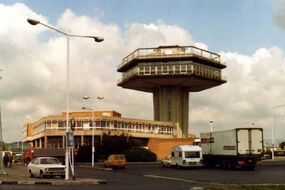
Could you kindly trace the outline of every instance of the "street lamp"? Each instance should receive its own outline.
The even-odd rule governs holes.
[[[4,175],[8,174],[4,171],[3,166],[3,150],[4,142],[2,136],[3,138],[2,133],[2,111],[1,107],[2,109],[1,104],[2,106],[1,101],[0,99],[0,175]],[[0,80],[2,80],[2,76],[0,76]],[[2,69],[0,69],[0,72],[2,72]]]
[[[1,101],[0,104],[0,175],[4,175],[8,174],[4,171],[3,166],[3,150],[4,142],[2,138],[2,121],[1,116],[2,118]]]
[[[210,131],[212,134],[213,128],[213,120],[210,120]]]
[[[102,37],[97,36],[83,35],[75,35],[66,33],[59,30],[53,27],[40,22],[40,21],[32,19],[30,19],[28,17],[27,21],[29,24],[34,25],[40,24],[44,26],[60,33],[66,36],[67,37],[77,37],[90,38],[94,39],[95,42],[100,42],[104,41],[104,38]]]
[[[94,111],[95,106],[94,105],[94,101],[93,104],[92,108],[82,107],[82,109],[89,110],[93,111],[92,112],[92,123],[91,121],[92,125],[92,167],[94,167],[94,162],[95,146],[94,134],[95,132],[95,118],[94,114],[95,110]],[[91,98],[88,96],[83,96],[83,100],[84,99],[86,100]],[[103,97],[97,97],[98,100],[102,100],[105,98]]]
[[[279,107],[284,107],[285,105],[285,104],[280,104],[282,105],[273,106],[271,109],[271,119],[272,123],[271,128],[271,132],[272,146],[272,152],[271,150],[272,156],[272,160],[274,160],[274,148],[275,144],[274,131],[274,121],[273,116],[274,112],[273,114],[274,109],[281,108]]]
[[[67,135],[70,131],[69,120],[69,112],[70,92],[70,85],[69,62],[70,57],[69,52],[69,37],[91,38],[95,40],[95,42],[101,42],[105,39],[104,38],[96,36],[76,35],[66,33],[59,30],[50,26],[40,22],[40,21],[28,18],[27,21],[28,23],[32,25],[36,25],[40,24],[46,27],[64,35],[65,36],[66,36],[67,43],[66,68],[66,144],[65,163],[65,180],[68,180],[69,178],[69,159],[70,161],[69,154],[70,149],[67,145]],[[74,168],[73,171],[74,173]]]

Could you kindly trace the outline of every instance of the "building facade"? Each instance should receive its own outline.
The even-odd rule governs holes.
[[[75,126],[73,130],[74,138],[74,144],[75,148],[85,145],[91,145],[93,133],[98,140],[105,134],[112,136],[118,136],[123,135],[135,138],[145,138],[170,139],[175,138],[180,135],[177,132],[177,124],[170,122],[162,122],[121,117],[121,114],[115,111],[94,111],[94,117],[92,111],[80,111],[76,112],[70,112],[70,118],[75,120]],[[59,115],[51,115],[43,117],[37,121],[29,122],[25,123],[23,127],[23,141],[31,143],[32,147],[37,148],[65,148],[66,114],[67,113],[63,112]]]

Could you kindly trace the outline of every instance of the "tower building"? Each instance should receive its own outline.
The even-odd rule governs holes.
[[[154,120],[163,121],[170,121],[178,124],[178,132],[181,137],[187,137],[188,133],[189,117],[189,92],[197,92],[226,83],[226,81],[222,76],[222,70],[227,66],[221,63],[220,55],[215,53],[192,46],[161,46],[156,48],[139,48],[124,58],[119,66],[118,65],[117,71],[122,73],[122,77],[118,82],[118,86],[125,88],[148,92],[153,94],[153,98]]]

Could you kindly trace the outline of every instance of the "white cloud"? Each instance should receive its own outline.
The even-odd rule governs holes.
[[[205,50],[208,50],[208,46],[205,44],[200,42],[196,42],[195,41],[194,46]]]
[[[278,26],[284,29],[285,29],[285,1],[283,0],[274,0],[272,1],[273,3],[274,11],[273,20]]]
[[[131,51],[140,47],[143,45],[146,47],[155,47],[161,45],[193,45],[193,41],[189,33],[183,29],[177,26],[173,26],[167,25],[164,23],[160,21],[157,22],[159,23],[142,24],[138,23],[134,23],[130,25],[126,28],[126,32],[124,36],[126,40],[127,38],[126,44],[127,48],[133,49]]]
[[[207,44],[200,42],[195,42],[187,31],[179,26],[169,25],[161,21],[150,23],[132,23],[122,28],[112,22],[108,24],[101,22],[99,18],[93,18],[76,14],[69,9],[64,12],[54,26],[69,33],[104,36],[105,40],[101,43],[96,43],[92,40],[71,38],[70,42],[71,110],[79,110],[85,103],[81,97],[85,95],[92,96],[105,96],[103,102],[96,102],[95,108],[99,110],[117,110],[127,117],[153,119],[152,106],[152,94],[124,89],[116,86],[117,80],[122,76],[116,70],[122,59],[137,48],[148,47],[156,47],[162,45],[194,45],[208,50]],[[1,82],[3,130],[4,140],[13,141],[21,139],[22,125],[28,119],[38,119],[44,115],[55,114],[65,110],[66,40],[64,36],[54,35],[43,26],[30,26],[25,19],[29,17],[38,19],[48,24],[47,19],[33,11],[23,4],[16,4],[12,6],[7,6],[0,4],[0,22],[5,24],[0,29],[0,64],[3,71],[3,78]],[[214,120],[214,129],[224,129],[247,126],[254,122],[257,126],[265,128],[267,137],[270,127],[270,107],[282,103],[285,71],[284,65],[285,57],[283,52],[277,47],[271,48],[260,48],[252,55],[243,55],[232,52],[221,52],[223,61],[227,62],[227,67],[224,71],[228,82],[221,86],[198,93],[190,93],[190,130],[196,132],[208,130],[210,120]],[[283,121],[278,121],[280,127]]]
[[[60,113],[65,110],[66,62],[66,38],[40,25],[34,26],[27,24],[26,18],[32,18],[37,19],[44,23],[51,25],[44,17],[36,13],[24,4],[18,3],[11,6],[0,4],[0,20],[2,24],[0,32],[1,37],[0,58],[0,63],[3,70],[3,80],[1,81],[3,114],[3,132],[6,140],[11,141],[20,139],[23,124],[26,119],[38,119],[44,115]],[[76,15],[72,10],[67,9],[58,20],[54,27],[72,34],[96,35],[105,37],[104,43],[96,43],[92,40],[71,38],[70,43],[71,105],[71,109],[80,109],[84,103],[81,98],[83,95],[96,96],[105,96],[104,104],[96,103],[97,109],[115,109],[130,117],[152,118],[152,111],[151,94],[122,89],[116,86],[117,81],[121,76],[116,70],[123,57],[135,49],[141,47],[155,47],[164,44],[193,44],[191,37],[184,29],[177,26],[171,26],[161,22],[146,24],[134,23],[124,28],[120,28],[117,24],[103,24],[99,19]],[[129,97],[124,99],[121,97]]]
[[[205,131],[209,131],[209,121],[214,119],[214,125],[216,130],[220,130],[237,127],[248,127],[255,123],[255,126],[264,128],[264,137],[269,141],[271,132],[271,107],[277,105],[284,103],[284,98],[285,90],[284,86],[285,80],[285,57],[283,52],[277,47],[273,47],[271,48],[260,48],[252,55],[247,56],[236,53],[228,52],[221,52],[222,59],[227,63],[227,67],[224,72],[227,78],[227,83],[221,86],[198,93],[192,93],[190,97],[190,109],[193,108],[190,112],[190,122],[194,128],[193,132]],[[276,117],[278,125],[276,125],[276,135],[277,139],[284,139],[283,133],[280,133],[283,129],[285,122]],[[284,116],[285,112],[285,108],[281,108],[275,111]]]

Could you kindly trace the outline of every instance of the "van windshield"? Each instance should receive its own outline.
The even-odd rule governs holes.
[[[185,158],[200,158],[200,152],[198,151],[189,151],[185,152]]]

